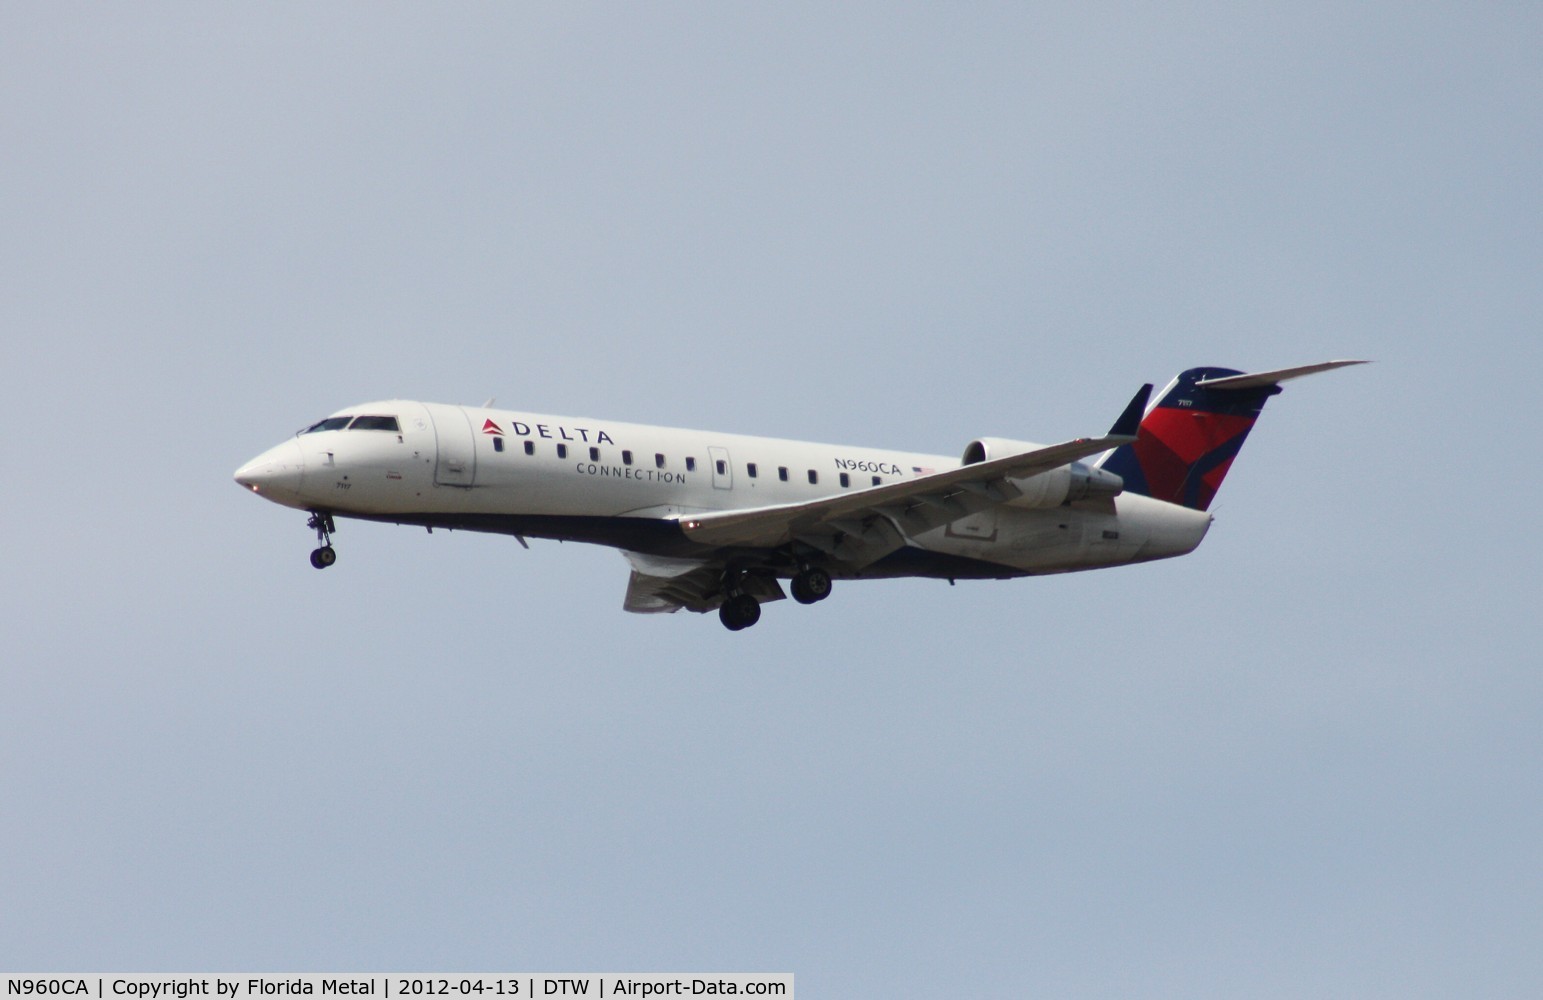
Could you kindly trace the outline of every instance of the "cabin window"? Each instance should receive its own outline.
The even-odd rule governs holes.
[[[600,451],[598,447],[593,446],[589,448],[589,457],[591,461],[600,461]]]
[[[567,449],[566,444],[560,443],[556,446],[557,450],[557,454],[560,459],[563,459],[567,457]]]
[[[715,466],[717,474],[722,475],[726,474],[727,470],[727,465],[725,460],[720,459],[715,461]]]
[[[534,455],[534,443],[530,440],[526,440],[523,442],[524,452],[527,455]]]
[[[787,467],[778,467],[778,476],[780,481],[787,482],[789,478],[789,475]]]
[[[881,477],[877,476],[872,476],[872,485],[877,486],[881,485]]]
[[[623,450],[622,455],[623,464],[629,466],[633,464],[633,453],[629,450]]]
[[[401,432],[396,416],[366,415],[356,417],[349,426],[349,430],[381,430],[396,433]]]
[[[493,447],[495,452],[504,452],[504,441],[502,437],[496,436],[493,439]]]
[[[685,460],[687,471],[694,471],[696,466],[696,459],[693,457],[687,457]]]
[[[342,429],[346,427],[353,418],[352,416],[341,416],[337,417],[330,417],[316,423],[305,429],[302,433],[311,433]]]
[[[747,463],[747,473],[750,478],[756,478],[758,474],[757,463]]]
[[[818,477],[817,470],[808,470],[807,477],[810,484],[818,484]]]
[[[656,468],[661,469],[665,468],[665,456],[661,453],[657,453],[654,455]]]
[[[850,486],[850,478],[848,473],[843,472],[839,474],[840,485],[844,488]]]

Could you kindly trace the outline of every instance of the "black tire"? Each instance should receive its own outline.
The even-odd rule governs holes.
[[[725,627],[731,631],[740,631],[753,625],[760,619],[761,609],[759,603],[751,595],[739,594],[726,600],[720,608],[720,620]]]
[[[330,546],[324,546],[316,549],[309,555],[312,566],[318,569],[324,569],[334,564],[337,557],[335,550]]]
[[[791,593],[795,600],[803,604],[812,604],[823,600],[830,595],[832,587],[831,578],[825,570],[818,568],[811,568],[794,576],[791,582]]]

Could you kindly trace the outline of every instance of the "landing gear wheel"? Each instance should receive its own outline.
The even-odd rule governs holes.
[[[800,572],[792,578],[790,589],[794,599],[802,604],[812,604],[823,600],[830,595],[832,584],[830,576],[825,570],[815,567],[811,567]]]
[[[324,569],[336,563],[337,555],[331,543],[330,536],[336,530],[332,515],[319,511],[312,511],[306,526],[316,531],[320,546],[310,554],[311,565],[318,569]]]
[[[338,552],[332,548],[332,532],[339,528],[332,523],[332,514],[320,511],[312,511],[306,526],[316,532],[316,541],[322,544],[310,553],[310,564],[319,569],[324,569],[338,561]]]
[[[738,594],[727,599],[720,607],[720,619],[723,625],[731,631],[740,631],[753,625],[759,620],[761,613],[760,604],[749,594]]]

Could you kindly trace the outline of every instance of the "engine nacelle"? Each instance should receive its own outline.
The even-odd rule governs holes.
[[[1077,461],[1046,472],[1024,478],[1004,477],[1022,494],[1008,502],[1008,506],[1028,508],[1048,508],[1079,500],[1114,497],[1123,492],[1123,479],[1117,475]],[[981,438],[969,443],[963,453],[962,464],[967,466],[1040,449],[1045,445],[1007,439]]]

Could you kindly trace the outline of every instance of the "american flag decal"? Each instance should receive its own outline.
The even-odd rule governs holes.
[[[934,474],[936,470],[934,468],[926,467],[919,467],[913,466],[912,469],[913,474],[918,475],[929,475]]]

